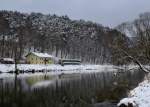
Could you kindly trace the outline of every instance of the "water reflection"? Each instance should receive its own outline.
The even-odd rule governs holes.
[[[13,77],[11,78],[3,78],[3,80],[1,80],[0,87],[0,107],[54,107],[115,107],[117,102],[122,98],[126,96],[127,92],[131,89],[135,87],[138,83],[142,81],[144,77],[144,73],[140,71],[133,71],[119,72],[113,71],[115,72],[111,72],[103,71],[105,72],[85,73],[64,74],[56,75],[44,74],[38,75],[22,76],[18,76],[17,83],[17,87],[15,91],[14,88],[14,81]],[[15,94],[16,91],[16,96]]]

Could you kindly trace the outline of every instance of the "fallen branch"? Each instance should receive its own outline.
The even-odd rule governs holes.
[[[125,51],[121,49],[121,51],[127,56],[124,58],[129,58],[140,67],[140,69],[144,71],[145,73],[149,73],[150,71],[150,70],[144,67],[140,62],[141,61],[139,61],[135,58],[130,55]]]

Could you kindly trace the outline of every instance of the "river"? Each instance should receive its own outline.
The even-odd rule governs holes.
[[[127,94],[131,89],[135,88],[138,84],[140,82],[144,79],[144,74],[143,72],[139,70],[131,71],[125,71],[121,70],[108,72],[109,71],[98,72],[80,73],[64,74],[64,73],[57,75],[52,75],[48,73],[44,74],[32,74],[25,76],[26,74],[21,74],[23,75],[16,77],[18,78],[13,78],[12,76],[8,76],[0,79],[0,107],[115,107],[119,100],[127,96]]]

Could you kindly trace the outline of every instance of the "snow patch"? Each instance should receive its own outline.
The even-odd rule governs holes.
[[[102,71],[107,70],[105,71],[109,70],[113,70],[114,72],[115,68],[113,65],[69,65],[63,66],[55,64],[48,65],[40,64],[18,64],[17,67],[17,69],[26,71],[27,70],[42,70],[57,71],[73,71],[77,70],[75,71],[86,70],[90,71],[95,70]],[[6,73],[10,71],[14,71],[15,69],[15,64],[0,64],[0,71],[4,73]]]
[[[119,107],[121,104],[125,104],[126,106],[130,103],[131,105],[132,103],[134,107],[150,107],[150,82],[147,80],[143,81],[145,82],[140,83],[138,87],[132,90],[129,94],[129,98],[125,98],[121,100],[118,104]]]

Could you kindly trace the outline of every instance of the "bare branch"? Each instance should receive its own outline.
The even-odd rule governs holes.
[[[125,58],[129,58],[140,67],[140,69],[144,71],[145,73],[149,73],[150,71],[150,70],[144,67],[140,62],[141,61],[139,61],[135,58],[130,55],[125,51],[122,49],[120,49],[122,53],[123,52],[126,56]]]

